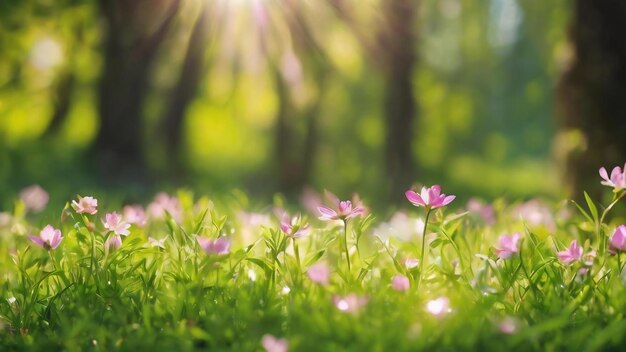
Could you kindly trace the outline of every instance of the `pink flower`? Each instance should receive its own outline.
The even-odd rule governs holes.
[[[295,216],[291,218],[289,216],[286,212],[284,212],[281,219],[280,228],[286,235],[288,237],[293,238],[297,238],[305,236],[309,234],[310,230],[308,224],[304,224],[300,215]]]
[[[164,217],[166,212],[170,214],[173,219],[178,222],[182,219],[182,212],[179,200],[175,197],[170,196],[166,193],[162,192],[156,195],[154,200],[148,207],[148,212],[152,218],[159,219]]]
[[[475,214],[481,217],[484,222],[489,225],[493,225],[495,222],[495,212],[493,206],[484,203],[480,200],[476,198],[471,198],[467,204],[467,210],[471,213]]]
[[[596,250],[591,250],[583,256],[583,264],[586,266],[592,266],[594,262],[597,255],[597,254]]]
[[[455,199],[454,195],[447,196],[441,192],[441,187],[438,185],[434,185],[429,188],[423,187],[419,194],[412,190],[409,190],[404,193],[406,197],[413,205],[417,206],[421,206],[434,209],[445,206],[449,204]]]
[[[89,196],[85,197],[78,196],[78,203],[76,200],[72,201],[72,206],[75,211],[80,214],[86,213],[92,215],[96,214],[97,212],[98,201],[92,197]]]
[[[499,237],[499,246],[501,247],[496,249],[496,255],[503,259],[507,259],[515,254],[519,253],[519,241],[521,237],[520,233],[515,233],[507,237],[504,235]]]
[[[56,249],[62,240],[63,238],[60,230],[55,228],[50,225],[48,225],[41,230],[39,237],[31,235],[29,237],[30,240],[37,245],[47,250]]]
[[[214,240],[208,238],[197,236],[197,241],[200,246],[206,253],[210,255],[214,254],[219,255],[225,255],[229,253],[230,242],[224,237],[221,237]]]
[[[35,212],[39,212],[43,210],[46,206],[49,200],[49,195],[43,188],[38,185],[33,185],[23,189],[20,193],[20,198],[24,204],[26,208],[31,210]]]
[[[115,212],[111,213],[105,214],[105,219],[103,222],[104,226],[108,231],[113,232],[117,235],[121,235],[128,236],[130,233],[129,229],[131,225],[121,220],[121,216]]]
[[[498,328],[501,333],[505,334],[510,335],[514,333],[518,330],[518,321],[511,317],[506,317],[498,324]]]
[[[12,216],[9,213],[5,212],[0,212],[0,228],[7,226],[9,226],[12,220]]]
[[[427,311],[436,317],[441,318],[446,314],[451,312],[450,303],[448,298],[444,297],[441,297],[434,300],[428,301],[426,307]]]
[[[609,252],[613,254],[620,252],[626,252],[626,225],[619,225],[615,230],[610,240],[610,245]]]
[[[404,260],[404,264],[406,268],[410,270],[411,269],[416,268],[419,264],[419,259],[413,258],[407,258]]]
[[[151,237],[148,238],[148,243],[153,247],[158,247],[164,249],[165,249],[165,247],[164,243],[166,239],[167,238],[163,238],[158,240]]]
[[[123,217],[129,224],[133,224],[139,227],[145,226],[147,219],[144,209],[141,205],[128,205],[123,208]]]
[[[267,334],[262,337],[261,343],[264,349],[268,352],[288,352],[288,343],[286,339],[281,339],[277,338],[269,334]]]
[[[569,264],[573,262],[581,259],[583,254],[583,249],[578,244],[576,240],[573,240],[571,243],[569,248],[563,251],[559,251],[557,254],[558,259],[565,264]]]
[[[516,207],[513,212],[513,216],[520,218],[533,226],[544,226],[551,231],[556,231],[556,227],[554,218],[551,209],[546,205],[537,199],[532,199]]]
[[[346,296],[342,297],[336,295],[332,298],[335,305],[340,311],[345,312],[355,313],[359,311],[359,309],[367,303],[367,298],[359,296],[353,293]]]
[[[599,173],[603,180],[601,184],[606,186],[613,187],[616,192],[626,188],[626,163],[623,170],[619,166],[613,167],[610,177],[609,176],[606,169],[603,167],[599,169]]]
[[[266,214],[262,213],[257,213],[240,211],[237,213],[237,217],[241,225],[239,229],[240,237],[244,246],[250,245],[255,242],[258,238],[258,234],[262,229],[264,227],[272,227],[272,222],[270,217]]]
[[[353,208],[352,202],[348,200],[344,201],[340,201],[338,205],[338,210],[336,211],[324,206],[319,206],[318,210],[321,215],[318,219],[326,221],[333,220],[346,220],[354,217],[364,215],[364,209],[360,207]]]
[[[342,201],[335,195],[329,191],[325,191],[325,197],[328,203],[333,204],[337,211],[322,205],[318,206],[317,210],[322,215],[318,218],[325,221],[336,220],[346,220],[355,217],[365,215],[368,210],[362,203],[358,195],[354,193],[352,201],[348,200]]]
[[[109,237],[104,243],[104,247],[111,251],[115,250],[121,247],[122,243],[122,239],[120,235],[116,234],[113,234],[115,235]]]
[[[322,203],[321,196],[315,190],[308,186],[304,188],[300,198],[300,202],[307,211],[312,214],[317,214],[317,209],[319,206],[323,206],[323,201]]]
[[[406,276],[398,274],[398,275],[393,276],[391,285],[393,289],[400,292],[405,291],[407,291],[410,287],[410,282],[408,278]]]
[[[313,282],[324,286],[329,284],[330,272],[330,268],[325,262],[319,262],[309,267],[307,271],[308,276]]]
[[[379,225],[374,228],[373,233],[379,237],[384,242],[388,241],[390,238],[394,238],[404,242],[411,241],[416,235],[418,231],[421,233],[424,224],[423,219],[410,217],[404,212],[400,211],[394,214],[389,221],[380,223]]]

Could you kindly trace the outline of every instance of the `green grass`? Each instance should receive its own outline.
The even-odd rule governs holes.
[[[413,239],[405,243],[392,236],[387,240],[377,238],[382,220],[375,214],[348,220],[347,229],[351,268],[348,272],[344,249],[344,225],[316,220],[319,214],[307,215],[313,232],[297,240],[300,260],[296,260],[291,241],[280,231],[278,219],[268,209],[257,217],[263,225],[255,225],[241,215],[242,207],[226,200],[193,199],[188,193],[180,194],[182,217],[177,224],[170,216],[150,220],[144,228],[133,226],[119,249],[108,251],[103,244],[111,234],[104,232],[101,220],[106,212],[121,209],[121,204],[100,204],[98,214],[82,216],[66,205],[59,220],[27,213],[18,201],[9,222],[0,226],[0,350],[129,350],[180,351],[202,349],[214,350],[259,351],[265,333],[287,339],[291,351],[540,350],[618,350],[626,341],[626,294],[620,268],[625,258],[607,253],[608,241],[617,224],[607,223],[609,210],[591,200],[581,206],[569,205],[571,216],[563,216],[562,207],[550,207],[549,221],[538,223],[520,218],[517,204],[495,203],[496,223],[488,225],[476,214],[465,212],[459,203],[432,211],[427,233],[431,241],[426,248],[426,267],[406,268],[402,259],[421,256],[421,227],[410,228]],[[583,245],[584,253],[597,250],[589,275],[581,276],[577,271],[585,265],[581,260],[565,266],[556,258],[556,251],[564,250],[574,238]],[[58,249],[48,251],[33,244],[25,235],[38,233],[49,222],[65,236]],[[520,252],[505,261],[493,254],[500,234],[522,233]],[[195,235],[213,238],[225,235],[231,242],[229,255],[208,255],[199,246]],[[331,266],[330,285],[324,286],[311,282],[305,270],[320,260]],[[367,300],[356,312],[343,312],[336,307],[332,299],[354,293]],[[446,296],[450,301],[450,311],[437,317],[426,308],[429,301]],[[391,278],[398,273],[409,276],[411,288],[400,293],[391,288]],[[165,249],[149,246],[147,237],[165,238]],[[411,218],[424,217],[423,209],[406,204]],[[502,324],[508,324],[512,331],[503,332]]]

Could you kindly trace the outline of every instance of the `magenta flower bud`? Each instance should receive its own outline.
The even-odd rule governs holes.
[[[111,236],[105,241],[104,246],[106,248],[110,251],[112,251],[116,250],[120,248],[122,244],[122,239],[120,235],[116,234],[115,234]]]
[[[626,225],[619,225],[615,230],[610,240],[610,246],[609,251],[614,254],[618,252],[626,252]]]

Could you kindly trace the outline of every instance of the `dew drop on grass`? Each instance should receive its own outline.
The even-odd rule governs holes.
[[[252,282],[256,282],[257,277],[256,273],[253,269],[249,269],[248,272],[248,277]]]
[[[337,302],[337,308],[342,311],[347,311],[349,309],[349,305],[348,302],[342,299]]]
[[[440,317],[450,312],[451,312],[451,310],[449,304],[449,300],[445,297],[440,297],[440,298],[433,300],[429,301],[426,306],[427,310],[433,315],[437,317]]]

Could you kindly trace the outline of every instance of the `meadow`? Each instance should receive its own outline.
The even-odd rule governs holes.
[[[476,199],[462,205],[438,185],[407,191],[405,206],[391,214],[376,214],[356,195],[341,199],[329,192],[306,192],[300,204],[288,204],[278,195],[270,205],[252,211],[244,193],[212,198],[182,190],[172,195],[160,192],[149,205],[107,204],[94,195],[78,195],[62,209],[46,209],[48,193],[36,185],[22,191],[11,212],[0,213],[0,350],[126,350],[181,351],[199,350],[272,351],[558,350],[618,350],[624,343],[626,297],[623,253],[626,249],[626,227],[619,222],[624,216],[611,213],[626,193],[626,171],[616,166],[610,174],[603,167],[597,180],[604,185],[609,202],[596,201],[584,192],[585,202],[564,201],[555,204],[537,199],[521,202],[497,200],[489,204]]]

